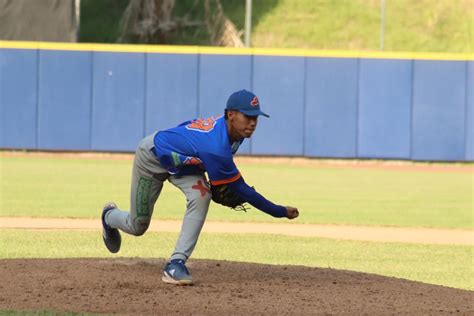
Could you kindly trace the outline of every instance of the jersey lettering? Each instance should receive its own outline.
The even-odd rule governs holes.
[[[216,121],[212,116],[211,118],[199,119],[193,121],[185,127],[189,130],[193,130],[203,132],[209,132],[213,130],[216,123]]]

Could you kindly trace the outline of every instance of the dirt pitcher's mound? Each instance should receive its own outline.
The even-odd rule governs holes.
[[[295,266],[278,266],[207,260],[191,260],[188,264],[195,280],[195,285],[185,287],[166,284],[161,281],[161,269],[165,262],[161,259],[54,259],[0,260],[0,310],[36,310],[132,314],[212,314],[216,315],[243,314],[290,314],[294,315],[317,314],[394,314],[407,313],[414,314],[473,313],[474,292],[355,272]]]

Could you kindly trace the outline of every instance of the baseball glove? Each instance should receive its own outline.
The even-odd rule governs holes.
[[[212,200],[216,203],[229,207],[237,211],[246,211],[247,209],[246,204],[245,206],[246,201],[244,200],[234,192],[226,185],[211,185]]]

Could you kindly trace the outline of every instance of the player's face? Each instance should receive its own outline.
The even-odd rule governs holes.
[[[228,114],[228,119],[231,126],[230,131],[232,137],[236,139],[243,138],[248,138],[252,135],[256,128],[258,116],[248,116],[240,112],[236,111],[230,111]]]

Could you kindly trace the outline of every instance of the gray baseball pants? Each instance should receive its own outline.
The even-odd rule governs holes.
[[[181,231],[173,253],[170,259],[181,259],[186,261],[192,253],[195,247],[206,217],[211,199],[211,195],[204,174],[180,176],[169,175],[166,169],[162,168],[159,162],[151,150],[154,146],[153,140],[154,134],[143,139],[139,144],[134,158],[131,185],[130,212],[117,209],[108,212],[105,218],[106,224],[113,228],[117,228],[126,233],[137,236],[143,235],[149,227],[155,204],[161,192],[164,182],[168,180],[182,191],[186,197],[187,203],[186,210],[182,224]]]

